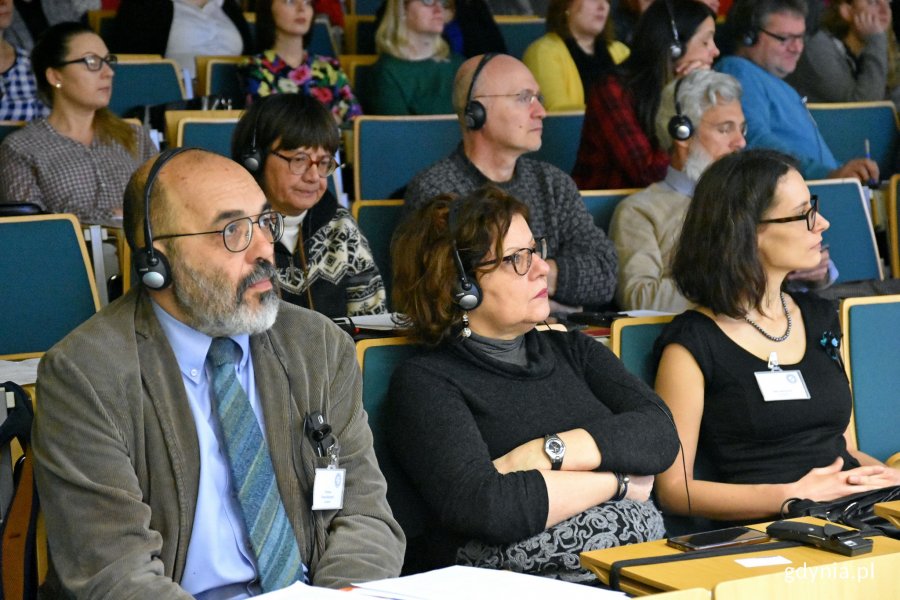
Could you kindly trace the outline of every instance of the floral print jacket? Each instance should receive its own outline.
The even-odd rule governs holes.
[[[258,98],[278,93],[303,93],[317,98],[330,110],[343,127],[349,127],[351,120],[362,113],[361,107],[350,86],[347,78],[336,59],[323,56],[305,54],[304,61],[294,69],[271,49],[261,54],[251,57],[243,69],[244,81],[249,103]]]

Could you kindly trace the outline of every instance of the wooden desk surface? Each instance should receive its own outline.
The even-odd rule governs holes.
[[[711,590],[720,582],[757,576],[772,573],[784,572],[787,568],[808,567],[851,561],[863,561],[871,557],[897,553],[900,560],[900,541],[881,536],[873,538],[873,552],[852,558],[808,546],[785,548],[679,562],[623,568],[620,575],[621,590],[634,595],[640,595],[699,587]],[[603,582],[608,584],[610,567],[615,561],[647,557],[682,554],[682,551],[667,546],[664,540],[581,553],[581,565],[594,573]],[[769,557],[780,556],[792,561],[790,565],[777,565],[757,567],[745,567],[737,563],[736,559]],[[823,525],[823,520],[808,517],[797,520]],[[750,527],[764,532],[768,523],[762,523]],[[896,505],[900,514],[900,503],[890,503]]]
[[[875,514],[889,520],[895,526],[900,527],[900,500],[889,502],[876,504],[874,508]]]

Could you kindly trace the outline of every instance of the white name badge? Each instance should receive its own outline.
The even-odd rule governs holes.
[[[343,501],[345,477],[345,469],[339,468],[317,468],[314,482],[312,510],[338,510],[343,508]]]
[[[754,373],[760,390],[765,401],[778,401],[811,399],[801,372],[797,370],[780,371],[758,371]]]

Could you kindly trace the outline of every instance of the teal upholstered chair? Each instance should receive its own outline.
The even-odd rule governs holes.
[[[460,126],[455,115],[432,115],[428,116],[377,116],[359,116],[354,121],[354,143],[355,147],[354,178],[356,200],[366,200],[398,197],[395,192],[406,185],[415,174],[449,155],[456,147],[460,140]],[[357,66],[356,75],[359,84],[360,66]]]
[[[582,191],[581,196],[584,201],[588,211],[592,216],[596,225],[608,233],[612,217],[616,207],[623,199],[641,190],[637,188],[635,189],[598,190]]]
[[[881,259],[878,252],[868,205],[859,182],[851,179],[821,180],[807,182],[811,193],[819,197],[819,212],[829,220],[830,227],[823,235],[823,241],[829,245],[830,256],[839,271],[837,282],[844,282],[874,279],[879,280],[883,279],[883,271]]]
[[[898,138],[898,122],[894,104],[888,100],[878,102],[836,103],[809,104],[809,109],[823,137],[839,163],[844,163],[852,159],[865,156],[865,139],[869,140],[871,158],[877,162],[883,178],[887,179],[894,170],[895,154]]]
[[[497,15],[495,19],[506,44],[508,54],[520,59],[529,45],[534,41],[546,33],[546,24],[543,18],[530,16],[508,15]]]
[[[387,421],[386,404],[391,376],[396,367],[416,352],[417,347],[412,344],[410,338],[365,339],[357,344],[357,356],[362,372],[363,391],[362,398],[374,440],[373,445],[380,468],[388,484],[387,498],[394,515],[407,537],[407,557],[415,559],[416,542],[426,531],[429,519],[428,512],[420,495],[393,459],[387,443]]]
[[[403,200],[370,200],[354,202],[351,209],[354,217],[359,224],[361,230],[368,240],[376,264],[382,277],[389,306],[391,302],[391,292],[392,274],[390,252],[390,245],[394,230],[401,220],[403,208]]]
[[[892,455],[900,451],[900,438],[897,434],[897,427],[900,422],[900,404],[897,394],[900,384],[900,295],[860,298],[849,298],[842,301],[841,308],[845,367],[850,380],[853,397],[855,432],[859,449],[883,461],[888,461]]]
[[[149,61],[120,62],[113,67],[115,72],[112,95],[109,106],[110,110],[120,116],[124,115],[137,108],[150,105],[158,105],[183,100],[185,94],[182,82],[180,69],[172,59],[157,59]]]
[[[541,148],[536,152],[528,156],[554,165],[566,173],[571,173],[575,163],[579,146],[584,115],[584,111],[569,111],[563,112],[550,113],[543,119],[543,127]]]
[[[100,304],[79,221],[71,214],[56,214],[0,218],[0,280],[4,289],[0,295],[0,355],[12,355],[18,358],[40,355],[98,310]]]
[[[16,131],[25,125],[25,122],[21,121],[0,121],[0,143],[8,135],[13,132]]]
[[[673,319],[673,315],[622,318],[613,320],[610,332],[610,347],[614,354],[618,356],[628,370],[639,377],[651,387],[654,385],[657,365],[653,357],[653,348],[656,340],[659,336],[667,323]]]

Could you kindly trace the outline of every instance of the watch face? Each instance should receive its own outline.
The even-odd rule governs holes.
[[[547,452],[553,455],[558,455],[562,453],[564,447],[559,439],[552,438],[546,442],[546,446]]]

